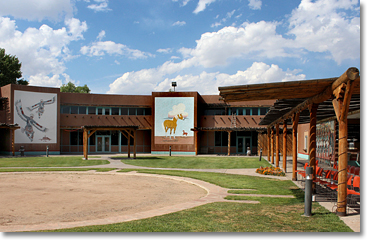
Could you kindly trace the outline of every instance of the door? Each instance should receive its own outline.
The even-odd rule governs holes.
[[[251,152],[252,146],[251,147],[252,142],[251,137],[237,137],[237,153],[240,154],[247,154],[248,148]]]
[[[110,136],[97,135],[96,138],[96,151],[99,152],[110,152]]]

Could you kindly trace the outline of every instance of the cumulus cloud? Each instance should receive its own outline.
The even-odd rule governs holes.
[[[0,1],[0,16],[6,16],[10,15],[16,18],[29,20],[34,21],[34,20],[39,21],[46,19],[54,21],[58,21],[62,20],[66,17],[69,18],[73,16],[73,9],[74,5],[73,1],[69,0],[60,0],[56,1],[44,0],[26,0],[28,1],[20,0],[15,0],[7,1],[3,0],[5,1]]]
[[[157,52],[159,53],[163,53],[167,54],[172,52],[172,48],[168,48],[164,49],[158,49]]]
[[[248,3],[249,8],[253,10],[257,10],[261,9],[262,4],[262,0],[249,0],[249,5]]]
[[[98,34],[97,38],[100,42],[105,36],[105,31],[103,30]]]
[[[106,54],[112,55],[116,54],[117,55],[124,55],[129,57],[127,58],[136,59],[141,59],[150,57],[154,56],[152,54],[140,51],[141,50],[131,49],[129,48],[125,45],[111,41],[96,41],[98,42],[94,42],[90,45],[81,47],[80,52],[85,55],[90,56],[102,56]]]
[[[290,30],[288,33],[294,36],[297,47],[303,48],[309,51],[318,52],[329,52],[328,58],[332,58],[339,64],[345,59],[357,59],[360,55],[360,22],[359,11],[357,11],[358,0],[319,0],[315,2],[308,0],[303,0],[298,8],[292,11],[292,14],[289,20]],[[351,10],[356,10],[355,14],[351,16]],[[341,11],[346,9],[347,12]]]
[[[177,104],[179,105],[174,105],[172,108],[172,110],[168,112],[168,118],[172,118],[178,116],[176,115],[182,114],[182,115],[185,119],[188,115],[189,114],[185,111],[186,109],[186,108],[185,104],[181,103]]]
[[[0,46],[6,49],[7,53],[17,56],[22,63],[22,70],[24,78],[30,77],[30,83],[33,85],[38,85],[38,83],[48,83],[52,86],[61,84],[57,76],[62,74],[66,68],[64,63],[74,57],[67,46],[73,41],[77,41],[83,39],[83,34],[87,29],[87,23],[73,18],[65,20],[65,27],[58,29],[54,29],[45,24],[42,25],[38,28],[28,28],[23,32],[17,30],[16,22],[8,18],[0,17]]]

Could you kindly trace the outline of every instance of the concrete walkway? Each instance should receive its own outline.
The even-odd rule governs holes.
[[[228,193],[228,189],[217,186],[203,181],[190,178],[158,175],[150,174],[145,175],[166,178],[176,179],[192,183],[207,190],[207,196],[191,202],[179,204],[173,206],[160,209],[152,210],[130,215],[118,216],[101,220],[93,220],[82,222],[76,224],[75,222],[62,224],[52,225],[48,228],[42,228],[43,229],[67,228],[72,227],[92,225],[107,224],[130,221],[140,219],[171,213],[213,202],[222,202],[258,203],[257,201],[237,200],[225,200],[224,197],[231,195],[238,195],[234,194]],[[75,168],[114,168],[118,169],[110,172],[115,172],[119,169],[147,169],[170,170],[196,171],[207,172],[214,172],[228,174],[233,174],[255,176],[266,177],[266,176],[256,173],[254,168],[252,169],[188,169],[166,168],[161,168],[143,167],[125,164],[121,162],[121,159],[115,159],[115,156],[120,156],[121,154],[114,155],[111,154],[107,155],[100,155],[102,158],[88,158],[91,159],[98,159],[107,160],[111,163],[103,165],[74,167]],[[339,218],[355,232],[360,232],[360,213],[351,209],[347,216]],[[321,205],[330,211],[334,211],[336,204],[328,199],[324,196],[314,196],[314,198]],[[288,157],[286,177],[268,177],[273,179],[292,180],[292,161],[291,157]],[[298,164],[298,169],[303,169],[304,164],[308,160],[299,159]],[[23,231],[36,230],[41,228],[34,227],[36,228],[29,227],[27,228],[23,228]],[[302,182],[298,181],[293,181],[297,186],[303,189]],[[273,195],[251,195],[254,196],[275,196]],[[282,167],[282,162],[280,162],[280,167]],[[263,158],[267,160],[267,156]],[[237,189],[229,189],[233,191]],[[282,196],[285,197],[292,197],[290,196]]]

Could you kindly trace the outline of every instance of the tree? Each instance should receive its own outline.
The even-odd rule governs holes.
[[[22,76],[21,67],[21,63],[20,63],[18,58],[14,56],[6,54],[5,53],[5,49],[1,48],[0,49],[0,86],[4,86],[8,84],[13,84],[28,85],[28,81],[24,80],[23,78],[19,80],[16,79],[23,77]]]
[[[78,86],[76,87],[74,83],[70,82],[66,83],[68,84],[64,84],[60,87],[60,91],[62,92],[77,93],[90,93],[91,90],[90,90],[86,84],[83,86]]]

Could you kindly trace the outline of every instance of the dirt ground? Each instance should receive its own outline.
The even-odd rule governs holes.
[[[0,231],[8,226],[21,225],[29,225],[90,220],[95,219],[108,218],[112,216],[132,214],[194,200],[206,195],[206,191],[198,186],[182,181],[156,177],[122,173],[0,173]]]

